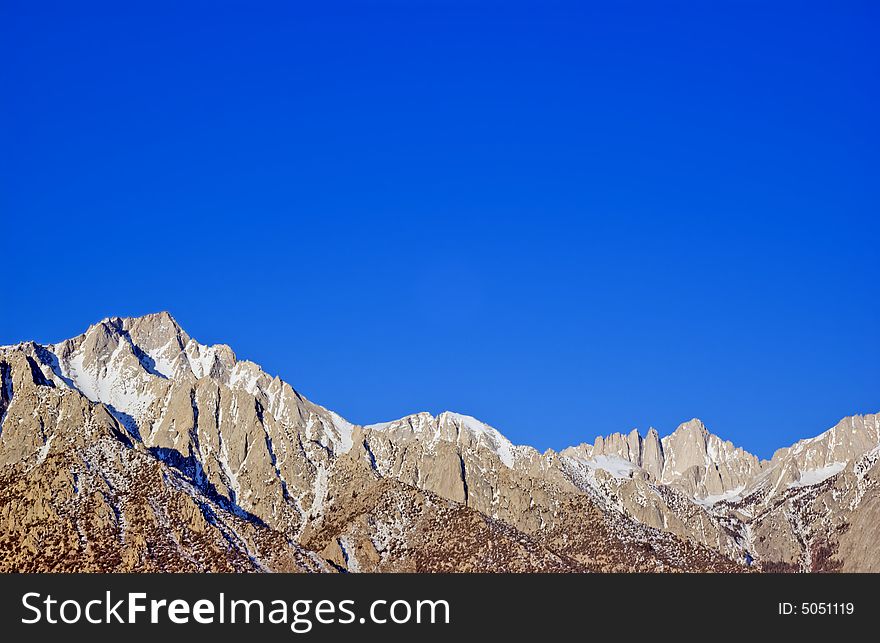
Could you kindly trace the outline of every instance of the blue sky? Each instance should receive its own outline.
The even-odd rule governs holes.
[[[876,257],[880,219],[876,2],[652,2],[562,3],[377,1],[356,3],[200,3],[4,3],[0,23],[0,164],[0,241],[3,259],[0,343],[60,340],[104,317],[168,310],[202,342],[222,342],[356,423],[375,422],[422,410],[458,410],[492,423],[516,442],[558,448],[612,431],[655,426],[664,434],[691,417],[759,455],[829,427],[845,414],[880,411],[880,263]]]

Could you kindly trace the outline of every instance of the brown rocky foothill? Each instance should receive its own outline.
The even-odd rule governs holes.
[[[765,461],[710,433],[698,419],[686,422],[662,439],[656,430],[613,434],[557,452],[514,445],[488,424],[463,414],[421,414],[361,427],[314,403],[252,362],[239,360],[229,346],[198,344],[166,312],[137,318],[107,318],[76,337],[49,346],[30,342],[0,348],[0,571],[14,571],[589,572],[880,571],[880,490],[880,415],[852,416],[821,434],[778,451]]]

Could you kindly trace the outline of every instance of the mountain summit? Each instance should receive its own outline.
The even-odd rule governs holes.
[[[0,569],[15,571],[131,570],[136,571],[662,571],[845,570],[880,571],[880,556],[874,546],[880,504],[877,485],[880,415],[852,416],[820,435],[780,450],[765,462],[713,434],[695,418],[661,439],[657,431],[618,433],[557,452],[513,445],[499,431],[472,417],[451,412],[435,416],[425,413],[360,427],[299,395],[289,384],[236,355],[228,345],[203,345],[188,335],[167,311],[135,318],[106,318],[74,338],[50,345],[26,342],[0,349]]]

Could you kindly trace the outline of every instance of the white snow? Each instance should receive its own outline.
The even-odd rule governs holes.
[[[404,417],[397,420],[367,425],[364,428],[376,431],[381,431],[411,423],[414,432],[425,432],[427,428],[433,429],[433,436],[427,444],[429,448],[441,438],[442,429],[449,421],[454,429],[462,428],[478,442],[495,453],[506,467],[513,468],[515,463],[517,453],[526,447],[518,447],[513,444],[497,430],[471,416],[447,411],[440,414],[436,418],[427,413],[421,413]],[[456,434],[443,436],[447,440],[456,440]]]
[[[347,536],[343,536],[337,540],[339,546],[347,566],[348,571],[352,573],[360,573],[360,566],[355,554],[354,550]]]
[[[446,412],[437,417],[440,421],[444,416],[457,422],[468,429],[470,432],[483,439],[488,445],[498,456],[504,465],[509,468],[513,468],[515,459],[515,446],[497,430],[471,416],[450,412]]]
[[[743,493],[745,489],[745,485],[741,485],[722,494],[711,494],[701,498],[696,498],[694,499],[697,504],[708,507],[723,501],[735,501],[741,499]]]
[[[509,468],[513,468],[515,459],[512,444],[505,439],[498,448],[497,453],[503,464]]]
[[[353,438],[354,426],[336,413],[328,411],[337,435],[334,444],[338,444],[340,453],[346,453],[350,451],[353,445]]]
[[[250,394],[255,396],[260,390],[258,383],[259,378],[262,373],[259,367],[255,363],[246,361],[240,361],[233,367],[230,379],[230,386],[242,388]]]
[[[241,486],[238,478],[238,474],[244,466],[244,461],[240,464],[237,471],[233,472],[229,462],[229,456],[227,443],[223,439],[223,432],[218,430],[218,438],[220,442],[220,452],[217,458],[219,464],[227,479],[228,484],[234,495],[234,500],[237,505],[241,506],[242,500]],[[247,460],[248,453],[245,458]]]
[[[172,356],[168,356],[170,346],[172,346],[170,340],[166,345],[145,352],[154,362],[153,369],[167,379],[172,379],[175,371],[175,365],[178,356],[175,351],[171,351]]]
[[[322,514],[328,490],[329,472],[327,468],[318,464],[313,489],[313,500],[310,511],[311,516],[316,516]]]
[[[353,438],[354,426],[335,413],[323,409],[327,415],[321,415],[311,412],[305,426],[306,438],[311,441],[315,441],[325,449],[330,449],[331,445],[334,456],[350,451],[353,445]]]
[[[175,368],[174,366],[174,362],[163,356],[155,357],[151,356],[154,361],[154,370],[166,378],[170,379],[173,377]]]
[[[48,454],[51,444],[54,439],[55,435],[51,435],[47,440],[41,447],[38,452],[35,467],[41,465],[45,460]]]
[[[789,485],[789,488],[803,487],[818,484],[831,477],[841,472],[846,466],[846,462],[836,462],[820,468],[802,471],[799,480]]]
[[[579,460],[588,467],[594,470],[600,469],[606,471],[616,478],[628,478],[632,477],[632,473],[638,469],[635,465],[624,459],[617,456],[601,455],[589,459]]]
[[[198,378],[208,377],[217,358],[217,353],[215,347],[210,347],[199,343],[194,340],[190,340],[186,347],[185,351],[193,374]]]
[[[70,358],[68,372],[62,373],[73,382],[77,389],[90,400],[94,402],[98,402],[98,394],[95,387],[94,378],[88,376],[83,366],[84,353],[80,352]]]
[[[7,407],[0,416],[0,430],[2,426],[8,412],[8,406],[11,402],[14,393],[11,372],[4,378],[3,387],[4,385],[4,396],[7,401]]]
[[[705,461],[705,466],[711,466],[712,464],[720,461],[716,443],[711,439],[707,441],[707,447]]]
[[[137,424],[154,400],[154,396],[145,390],[145,379],[150,377],[144,373],[132,373],[126,370],[122,370],[117,360],[126,345],[121,341],[114,350],[101,373],[95,368],[85,368],[83,364],[83,354],[80,352],[70,357],[68,373],[64,373],[90,401],[106,404],[122,424],[131,431],[137,430]]]

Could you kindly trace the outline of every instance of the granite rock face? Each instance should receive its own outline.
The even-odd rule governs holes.
[[[140,571],[747,571],[762,569],[801,571],[880,570],[876,546],[878,513],[877,469],[880,416],[855,416],[818,436],[779,451],[765,462],[710,433],[698,419],[687,422],[662,439],[657,431],[618,433],[557,452],[513,445],[499,431],[474,418],[456,413],[420,413],[390,422],[359,427],[303,397],[288,384],[222,345],[206,346],[191,338],[167,312],[136,318],[107,318],[76,337],[49,346],[28,342],[0,348],[0,569],[7,571],[135,570]]]

